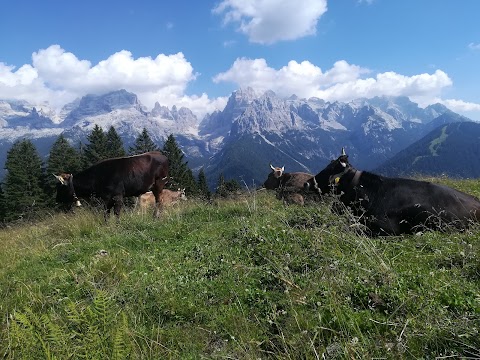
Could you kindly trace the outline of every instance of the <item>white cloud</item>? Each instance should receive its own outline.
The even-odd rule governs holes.
[[[292,94],[302,97],[317,97],[330,101],[349,101],[361,97],[371,97],[384,95],[395,96],[408,96],[428,105],[435,102],[443,89],[453,84],[445,72],[438,70],[431,74],[426,73],[412,76],[406,76],[392,72],[379,73],[370,77],[361,77],[371,71],[359,66],[350,64],[343,60],[337,61],[332,68],[324,72],[318,67],[308,61],[301,62],[291,61],[285,66],[277,70],[268,66],[264,59],[248,59],[242,58],[236,60],[230,69],[215,76],[213,80],[218,83],[224,81],[236,83],[240,88],[249,86],[262,91],[270,89],[282,96],[288,96]]]
[[[279,41],[296,39],[316,33],[316,27],[318,20],[327,10],[327,0],[298,0],[294,1],[288,0],[224,0],[212,10],[214,14],[223,15],[224,24],[235,23],[239,32],[246,34],[251,42],[263,44],[271,44]]]
[[[272,90],[281,96],[288,96],[292,94],[302,97],[316,96],[315,94],[322,89],[337,83],[349,81],[356,79],[367,70],[355,65],[350,65],[345,61],[339,61],[334,64],[333,68],[324,73],[319,67],[308,61],[304,61],[300,63],[292,60],[285,66],[278,70],[269,67],[264,59],[256,59],[252,60],[244,58],[236,60],[232,66],[228,71],[216,75],[213,80],[217,83],[224,81],[236,83],[240,87],[245,87],[249,86],[260,91]]]
[[[448,99],[444,100],[438,99],[438,103],[439,102],[443,104],[452,110],[456,112],[465,112],[463,113],[472,112],[480,112],[480,104],[473,103],[455,99]]]
[[[375,0],[358,0],[359,5],[360,4],[365,3],[368,5],[371,5]]]
[[[473,43],[469,43],[468,48],[475,51],[480,50],[480,43],[476,43],[476,44],[472,42]]]
[[[191,103],[193,107],[201,108],[200,103],[208,112],[212,107],[213,102],[205,95],[189,98],[183,94],[189,82],[195,80],[196,76],[191,65],[181,53],[169,55],[159,54],[156,58],[146,57],[134,58],[130,52],[124,50],[116,53],[94,65],[89,61],[78,59],[74,54],[67,52],[58,45],[53,45],[45,49],[40,50],[32,54],[32,65],[24,65],[17,70],[13,67],[0,62],[0,98],[21,98],[36,103],[47,101],[55,107],[59,108],[66,103],[89,93],[97,94],[120,89],[125,89],[138,95],[141,102],[149,108],[157,101],[169,106],[180,103]]]

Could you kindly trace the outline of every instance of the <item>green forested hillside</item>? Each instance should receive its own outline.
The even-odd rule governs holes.
[[[400,152],[374,171],[389,176],[409,176],[416,175],[435,176],[444,175],[455,178],[476,178],[480,177],[480,124],[472,122],[460,122],[440,126],[423,138]]]
[[[0,354],[7,359],[356,359],[480,358],[480,234],[478,226],[460,233],[427,232],[413,236],[370,239],[364,235],[353,217],[336,215],[330,211],[330,202],[305,206],[285,206],[268,191],[247,192],[236,198],[207,203],[188,201],[165,212],[161,220],[128,212],[105,223],[101,214],[85,209],[74,214],[54,214],[35,224],[20,224],[0,231]],[[480,184],[475,181],[442,180],[456,187],[480,196]]]

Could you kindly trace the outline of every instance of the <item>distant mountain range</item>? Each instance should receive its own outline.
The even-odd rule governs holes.
[[[169,134],[174,134],[192,169],[197,172],[202,166],[212,187],[222,173],[227,179],[234,178],[249,185],[259,185],[265,180],[270,170],[269,164],[286,167],[286,171],[304,171],[316,173],[340,153],[341,146],[345,147],[353,164],[360,169],[375,169],[440,126],[456,122],[471,121],[451,111],[441,104],[436,104],[422,108],[405,97],[378,97],[371,99],[358,99],[348,103],[336,102],[327,102],[317,98],[301,99],[293,95],[288,99],[281,98],[271,91],[259,94],[249,87],[232,93],[224,109],[207,115],[202,119],[198,119],[189,108],[161,106],[158,102],[150,111],[142,105],[135,94],[122,90],[100,95],[88,95],[66,106],[57,114],[45,104],[30,104],[24,101],[0,100],[0,162],[4,163],[7,151],[15,140],[26,137],[32,139],[42,157],[47,155],[54,140],[62,133],[76,145],[86,141],[86,137],[97,123],[105,130],[113,125],[128,148],[143,128],[147,129],[153,140],[161,146]],[[395,165],[398,172],[406,165]]]

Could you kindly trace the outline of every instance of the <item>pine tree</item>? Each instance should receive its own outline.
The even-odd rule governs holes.
[[[192,173],[188,166],[188,162],[184,160],[184,155],[182,151],[179,147],[172,133],[168,137],[165,143],[162,151],[169,160],[169,175],[171,180],[170,184],[167,184],[170,188],[185,187],[187,194],[196,193],[196,183]]]
[[[146,128],[143,128],[142,132],[138,135],[133,146],[129,148],[129,153],[132,155],[140,154],[151,151],[160,151],[159,147],[153,142]]]
[[[108,131],[106,135],[106,152],[107,158],[122,157],[126,155],[122,139],[121,138],[118,134],[113,126],[111,126]]]
[[[86,144],[82,149],[82,155],[83,165],[85,168],[90,166],[96,163],[101,160],[108,158],[107,147],[107,141],[106,136],[103,130],[99,125],[95,125],[95,126],[91,133],[86,137],[90,144]]]
[[[47,162],[47,169],[46,167],[47,174],[58,174],[63,172],[68,173],[77,173],[82,169],[82,165],[79,153],[68,141],[61,133],[52,146]]]
[[[211,193],[209,189],[204,169],[202,168],[199,173],[198,176],[198,180],[197,185],[200,196],[201,196],[207,199],[210,199],[211,195]]]
[[[0,184],[0,223],[2,223],[4,222],[6,213],[5,200],[3,189],[3,184]],[[1,224],[0,226],[1,228]]]
[[[226,180],[225,185],[226,191],[230,193],[234,193],[241,190],[241,186],[239,182],[235,179],[231,179],[227,181]]]
[[[5,167],[7,171],[4,181],[3,192],[4,190],[5,219],[8,221],[31,216],[34,211],[43,207],[45,203],[45,195],[42,188],[42,161],[35,147],[31,141],[25,139],[14,143],[8,152]]]
[[[227,196],[227,192],[226,188],[225,179],[223,174],[222,172],[219,176],[216,189],[215,194],[219,196],[225,197]]]
[[[182,188],[185,188],[185,192],[190,195],[195,196],[199,194],[198,186],[192,171],[187,165],[187,168],[184,176],[182,182]]]

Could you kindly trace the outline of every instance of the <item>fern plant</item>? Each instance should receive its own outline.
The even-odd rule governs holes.
[[[67,315],[63,323],[54,323],[53,317],[46,314],[38,315],[29,308],[11,315],[9,327],[9,337],[10,343],[5,354],[6,359],[44,359],[51,360],[67,358],[102,359],[125,359],[129,357],[131,350],[128,321],[124,313],[115,314],[112,300],[104,291],[96,291],[92,303],[85,306],[81,303],[68,302],[65,310]]]

